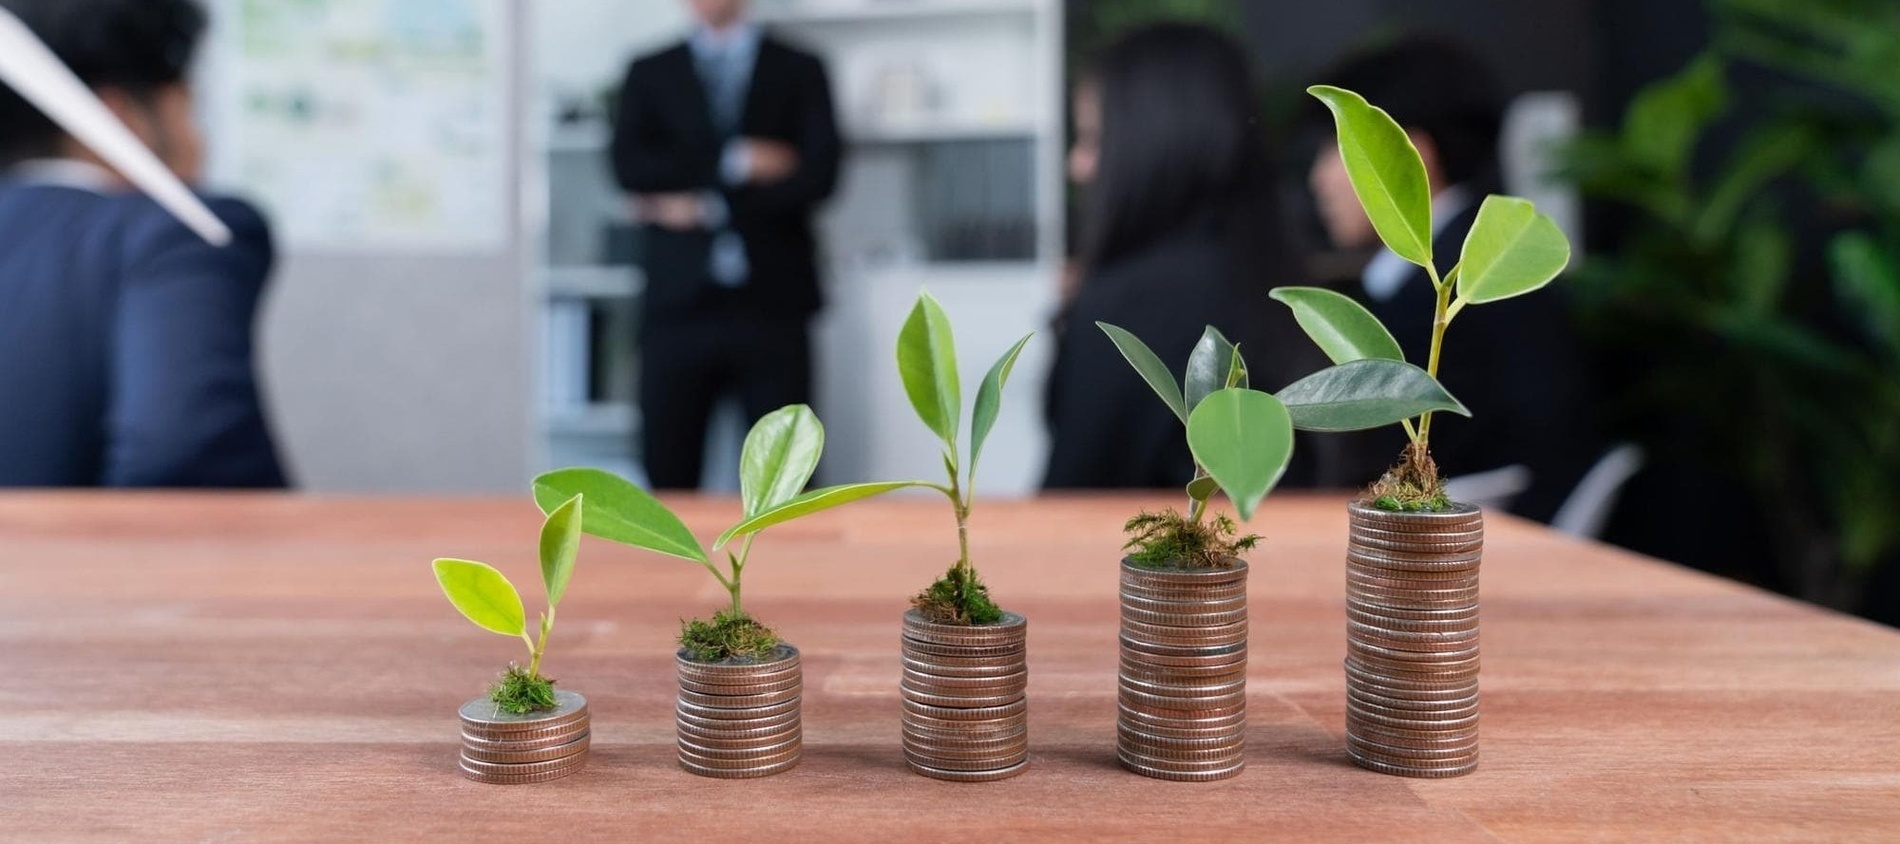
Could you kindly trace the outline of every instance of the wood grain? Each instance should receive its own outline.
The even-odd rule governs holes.
[[[549,651],[549,672],[592,700],[596,744],[587,770],[557,784],[496,788],[457,776],[455,709],[522,648],[463,622],[437,592],[427,561],[445,554],[493,562],[539,601],[533,545],[539,515],[526,500],[352,499],[236,495],[0,494],[0,838],[19,840],[681,840],[972,841],[1011,833],[1035,841],[1893,840],[1900,835],[1900,633],[1501,517],[1491,518],[1484,575],[1483,765],[1475,775],[1448,781],[1401,780],[1352,768],[1343,751],[1343,502],[1335,497],[1270,500],[1253,526],[1268,538],[1253,558],[1249,770],[1234,781],[1192,786],[1136,778],[1114,766],[1117,526],[1135,508],[1172,502],[1128,495],[982,503],[973,530],[975,559],[1004,605],[1029,616],[1033,769],[1002,784],[950,785],[906,773],[898,744],[898,626],[905,600],[953,559],[955,532],[947,508],[932,499],[882,499],[767,532],[745,583],[748,605],[805,651],[807,756],[799,769],[761,781],[717,782],[686,775],[671,762],[672,642],[679,618],[715,609],[723,593],[698,567],[588,539]],[[708,539],[738,514],[732,500],[677,500],[685,519]]]

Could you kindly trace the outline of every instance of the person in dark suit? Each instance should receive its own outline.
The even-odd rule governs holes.
[[[256,211],[234,199],[207,198],[206,203],[234,233],[231,245],[213,248],[131,187],[13,92],[0,85],[0,486],[282,487],[285,483],[253,376],[253,322],[274,255],[267,227]],[[50,47],[164,163],[189,184],[199,175],[201,150],[184,76],[206,18],[191,0],[0,0]]]
[[[1466,489],[1494,489],[1516,514],[1544,521],[1551,519],[1598,453],[1587,402],[1588,380],[1581,345],[1571,329],[1560,288],[1477,307],[1461,315],[1445,334],[1440,381],[1474,413],[1472,419],[1437,413],[1431,433],[1433,455],[1446,476],[1477,481]],[[1345,60],[1315,81],[1354,90],[1388,112],[1407,131],[1425,165],[1432,193],[1434,264],[1441,277],[1454,266],[1484,196],[1500,187],[1496,155],[1504,101],[1494,78],[1478,59],[1453,42],[1416,36]],[[1436,294],[1425,271],[1382,247],[1364,269],[1359,285],[1346,292],[1360,299],[1392,332],[1408,360],[1423,366],[1428,359]],[[1380,243],[1356,198],[1332,136],[1332,123],[1323,108],[1310,108],[1310,123],[1322,137],[1308,179],[1328,235],[1341,249],[1365,249]],[[1368,483],[1395,461],[1406,440],[1401,431],[1391,428],[1339,437],[1327,450],[1326,480],[1343,485]]]
[[[1287,264],[1267,184],[1252,83],[1244,54],[1228,38],[1206,28],[1166,23],[1137,31],[1107,49],[1074,93],[1076,142],[1069,159],[1070,178],[1086,186],[1080,280],[1057,320],[1057,348],[1044,399],[1051,448],[1043,482],[1044,489],[1180,487],[1195,474],[1182,423],[1157,397],[1095,324],[1098,320],[1124,327],[1148,344],[1179,378],[1205,327],[1212,324],[1243,349],[1254,386],[1274,390],[1325,362],[1267,296],[1275,268]],[[1308,471],[1303,463],[1289,469],[1288,483],[1305,484]]]
[[[709,412],[723,395],[737,393],[749,423],[783,405],[809,402],[813,390],[809,323],[821,303],[812,215],[835,188],[842,150],[827,75],[821,60],[764,33],[746,17],[744,0],[690,0],[698,25],[688,40],[632,62],[620,95],[610,156],[619,185],[632,194],[646,232],[643,263],[647,284],[640,331],[642,451],[649,480],[656,488],[696,488],[700,482]]]

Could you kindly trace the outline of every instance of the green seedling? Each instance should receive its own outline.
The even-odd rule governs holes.
[[[1275,394],[1249,388],[1248,368],[1239,347],[1210,325],[1191,353],[1182,380],[1177,382],[1168,366],[1140,339],[1116,325],[1097,323],[1133,368],[1184,424],[1194,467],[1187,488],[1189,512],[1142,513],[1126,524],[1132,561],[1145,566],[1223,567],[1254,546],[1258,536],[1235,537],[1237,526],[1225,515],[1206,521],[1207,504],[1215,492],[1225,492],[1243,520],[1247,520],[1283,475],[1292,456],[1294,428],[1352,430],[1389,424],[1426,410],[1444,409],[1462,412],[1462,406],[1422,370],[1401,361],[1375,360],[1331,367],[1297,381]]]
[[[598,537],[704,566],[730,595],[730,605],[717,611],[712,620],[683,621],[680,643],[692,658],[704,662],[769,660],[782,641],[776,633],[747,614],[742,601],[742,580],[755,539],[767,528],[807,515],[918,483],[882,482],[848,484],[803,491],[823,454],[824,428],[809,406],[788,405],[761,418],[746,435],[741,458],[742,519],[719,535],[710,550],[724,553],[723,565],[714,558],[676,514],[643,488],[609,472],[591,468],[565,468],[542,474],[533,481],[534,499],[547,511],[574,497],[584,497],[585,533]]]
[[[489,698],[502,711],[518,714],[555,708],[554,681],[540,674],[548,636],[555,622],[556,608],[570,582],[576,562],[582,523],[582,498],[577,493],[547,511],[539,541],[540,564],[548,605],[540,618],[538,639],[530,634],[520,593],[506,577],[486,563],[452,558],[438,558],[432,564],[436,580],[451,603],[471,622],[494,633],[521,638],[529,649],[530,661],[526,670],[513,663],[489,692]]]
[[[1456,263],[1442,278],[1434,264],[1430,186],[1424,164],[1406,131],[1387,114],[1354,92],[1322,84],[1307,90],[1329,108],[1335,119],[1339,150],[1355,193],[1383,243],[1395,254],[1425,270],[1436,292],[1429,354],[1423,373],[1436,385],[1445,330],[1466,307],[1516,297],[1542,288],[1566,268],[1572,250],[1558,226],[1525,199],[1499,195],[1486,196]],[[1319,431],[1349,430],[1398,422],[1410,439],[1398,464],[1372,487],[1367,498],[1376,506],[1391,510],[1438,510],[1450,505],[1428,444],[1434,412],[1444,409],[1470,416],[1462,406],[1421,407],[1394,420],[1371,424],[1374,414],[1358,417],[1310,400],[1331,390],[1324,384],[1306,384],[1318,374],[1288,387],[1280,394],[1292,410],[1296,428]],[[1404,362],[1403,354],[1388,329],[1372,314],[1349,297],[1314,287],[1281,287],[1269,294],[1290,307],[1303,329],[1337,365],[1319,375],[1355,367],[1366,372]],[[1287,398],[1294,391],[1300,402]]]
[[[895,355],[905,391],[917,416],[941,440],[947,485],[926,484],[948,497],[955,515],[960,555],[941,578],[912,598],[912,606],[930,620],[941,623],[970,625],[995,623],[1005,616],[994,602],[970,559],[968,524],[973,502],[976,472],[982,448],[1000,413],[1002,392],[1015,363],[1033,333],[1024,335],[991,366],[981,383],[971,411],[967,465],[960,460],[959,437],[963,408],[952,326],[940,304],[927,291],[921,293],[899,334]]]

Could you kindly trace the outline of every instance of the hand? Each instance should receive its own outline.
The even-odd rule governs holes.
[[[701,227],[704,219],[704,211],[699,195],[688,192],[671,193],[649,193],[636,195],[634,205],[636,218],[643,222],[652,223],[673,231],[686,231]]]
[[[747,181],[756,184],[768,184],[785,179],[797,170],[799,163],[797,151],[790,145],[780,141],[755,138],[744,138],[741,142],[744,146],[748,163]]]

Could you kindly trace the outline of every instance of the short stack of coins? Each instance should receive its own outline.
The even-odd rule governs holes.
[[[461,707],[462,743],[459,768],[469,779],[494,784],[527,784],[558,779],[579,771],[587,761],[590,742],[590,715],[585,697],[573,692],[556,690],[554,709],[520,714],[502,712],[486,697],[469,701]]]
[[[1355,763],[1377,772],[1410,777],[1452,777],[1472,772],[1479,762],[1479,573],[1483,536],[1482,514],[1466,504],[1441,512],[1390,512],[1355,503],[1351,506],[1347,566],[1348,653],[1345,663],[1347,683],[1347,751]]]
[[[801,706],[802,672],[797,649],[782,644],[773,660],[754,663],[707,663],[691,660],[682,649],[676,656],[679,689],[676,707],[679,765],[690,773],[716,778],[753,778],[779,773],[798,765],[802,746]]]
[[[1146,569],[1124,560],[1121,571],[1121,614],[1118,741],[1118,757],[1124,768],[1150,777],[1179,781],[1211,781],[1239,775],[1245,767],[1247,636],[1247,564],[1235,559],[1233,567],[1196,569]]]
[[[974,626],[934,623],[913,609],[904,615],[902,640],[902,742],[907,764],[918,774],[944,780],[974,782],[1002,780],[1019,774],[1028,767],[1026,618],[1010,612],[996,624]]]

